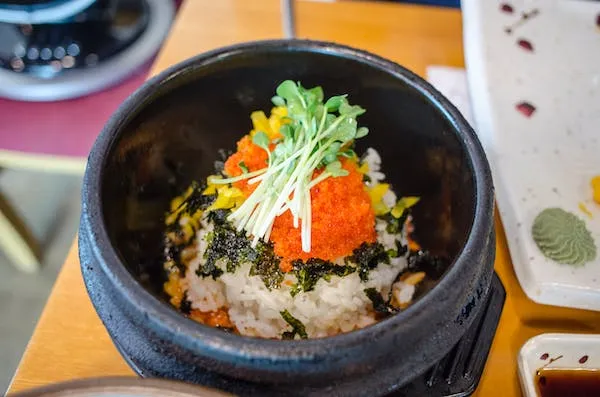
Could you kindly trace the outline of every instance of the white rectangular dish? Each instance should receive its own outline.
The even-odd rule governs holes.
[[[600,174],[600,2],[569,0],[521,0],[499,1],[464,0],[462,4],[467,72],[475,128],[484,146],[492,167],[498,205],[507,236],[508,244],[518,280],[528,297],[538,303],[600,311],[600,204],[593,199],[592,179]],[[537,244],[532,235],[533,223],[541,212],[550,208],[559,209],[538,224]],[[539,249],[540,244],[546,248],[546,255]]]

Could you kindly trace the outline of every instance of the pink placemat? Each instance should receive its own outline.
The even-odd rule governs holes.
[[[151,59],[129,78],[112,87],[100,92],[77,99],[56,102],[34,103],[9,100],[0,98],[0,151],[20,152],[30,155],[39,154],[83,159],[87,158],[89,152],[97,136],[110,116],[126,98],[146,80],[154,59]],[[177,13],[184,0],[173,0]]]
[[[40,154],[78,158],[86,158],[97,136],[108,119],[121,103],[128,96],[146,80],[152,60],[127,79],[118,84],[103,91],[77,99],[54,102],[34,103],[0,99],[0,150],[5,150],[30,154]]]

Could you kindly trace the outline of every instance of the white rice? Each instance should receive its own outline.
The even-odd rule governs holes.
[[[309,337],[323,337],[364,327],[375,322],[371,302],[364,292],[365,288],[374,288],[385,296],[389,293],[391,286],[399,272],[408,265],[405,257],[390,258],[390,264],[382,263],[369,272],[368,282],[362,282],[357,272],[344,277],[334,276],[328,281],[321,279],[316,283],[314,290],[307,292],[301,292],[292,297],[291,287],[285,282],[296,283],[295,275],[287,274],[280,288],[269,290],[259,276],[249,276],[251,263],[241,264],[234,273],[224,272],[216,281],[209,277],[203,278],[195,273],[204,261],[203,255],[207,247],[206,237],[212,231],[212,226],[204,221],[196,237],[199,255],[189,264],[182,287],[188,289],[187,296],[191,303],[192,308],[202,311],[212,311],[226,306],[231,321],[241,334],[267,338],[280,338],[284,331],[288,331],[292,328],[284,321],[280,313],[286,310],[304,324]],[[375,150],[369,148],[364,159],[369,165],[370,184],[381,183],[386,176],[380,172],[381,159]],[[376,228],[379,242],[387,249],[396,249],[396,239],[406,243],[403,236],[386,233],[386,223],[377,219]],[[390,189],[384,197],[385,204],[392,207],[397,198]],[[404,299],[410,300],[414,291],[414,287],[403,294]],[[225,270],[224,262],[216,265]]]

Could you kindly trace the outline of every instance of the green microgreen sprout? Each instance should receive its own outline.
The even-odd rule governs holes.
[[[268,167],[252,172],[240,166],[243,175],[224,179],[214,179],[210,182],[217,184],[228,184],[247,179],[249,185],[259,184],[253,192],[228,218],[236,227],[238,231],[243,230],[253,237],[252,243],[254,247],[261,239],[268,241],[275,218],[289,210],[292,214],[294,227],[301,227],[302,251],[311,252],[311,188],[328,178],[348,175],[348,171],[343,168],[339,158],[356,156],[351,147],[354,140],[368,135],[367,127],[358,127],[356,118],[366,111],[359,106],[349,104],[346,95],[334,96],[324,102],[324,94],[321,87],[305,88],[299,83],[287,79],[276,88],[276,95],[271,99],[274,105],[287,107],[287,122],[282,126],[280,131],[282,138],[271,141],[265,132],[257,131],[252,138],[253,143],[268,152]],[[314,180],[313,173],[317,170],[323,170]]]

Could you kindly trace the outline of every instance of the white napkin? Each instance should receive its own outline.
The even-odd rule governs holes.
[[[470,124],[474,127],[468,90],[466,73],[465,69],[452,67],[432,65],[426,68],[427,80],[456,106]]]

